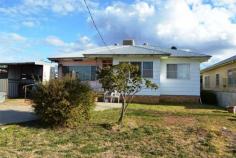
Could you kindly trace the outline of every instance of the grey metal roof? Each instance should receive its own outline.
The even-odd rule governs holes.
[[[210,66],[202,70],[201,72],[205,72],[209,70],[211,70],[218,67],[231,63],[236,62],[236,55],[234,56],[233,56],[224,60]]]
[[[177,49],[165,48],[161,48],[156,46],[152,46],[146,45],[148,46],[142,45],[142,47],[152,48],[156,50],[156,51],[163,52],[170,54],[170,56],[175,57],[212,57],[208,55],[207,55],[194,52],[187,51],[185,50]]]
[[[190,52],[182,50],[176,49],[164,49],[159,47],[148,45],[111,45],[113,46],[101,47],[75,52],[71,53],[67,53],[53,57],[50,57],[49,60],[61,59],[68,58],[78,58],[89,57],[93,56],[94,57],[105,56],[124,55],[157,55],[161,56],[180,57],[203,57],[210,58],[210,56],[208,55]]]

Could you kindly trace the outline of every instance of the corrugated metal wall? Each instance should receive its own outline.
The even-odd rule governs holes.
[[[4,92],[8,93],[8,79],[0,79],[0,92]]]
[[[219,105],[224,107],[229,106],[235,106],[236,104],[236,92],[215,92],[217,96],[217,100]]]
[[[10,98],[14,98],[19,97],[19,81],[17,80],[0,79],[0,92],[6,92],[8,97]]]
[[[8,97],[11,98],[15,98],[19,97],[19,82],[20,81],[16,80],[9,79],[8,88]]]

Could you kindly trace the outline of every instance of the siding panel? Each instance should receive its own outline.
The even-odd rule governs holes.
[[[161,95],[185,95],[196,96],[200,96],[200,63],[198,60],[186,59],[162,59],[161,62],[161,76],[160,87]],[[167,64],[179,64],[181,63],[186,64],[190,64],[190,78],[189,80],[175,79],[167,79],[167,73],[166,75],[167,69]]]
[[[113,65],[116,65],[120,63],[118,62],[123,62],[127,61],[125,62],[134,61],[142,61],[140,62],[147,61],[152,61],[153,63],[153,79],[149,79],[158,85],[159,87],[160,85],[160,59],[156,57],[114,57],[113,60]],[[136,95],[145,95],[143,96],[148,95],[159,96],[160,94],[160,89],[154,90],[149,89],[145,88],[144,88]]]

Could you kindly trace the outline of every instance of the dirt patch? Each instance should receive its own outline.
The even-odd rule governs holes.
[[[164,122],[168,125],[188,125],[186,126],[190,125],[194,125],[196,122],[196,120],[195,119],[191,117],[177,116],[166,116],[168,117],[164,117]]]
[[[0,105],[4,105],[8,106],[9,104],[9,106],[13,105],[20,106],[31,106],[32,105],[32,101],[31,100],[19,99],[7,99],[5,102],[0,104]]]

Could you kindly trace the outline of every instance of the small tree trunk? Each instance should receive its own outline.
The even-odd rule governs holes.
[[[121,125],[122,125],[123,119],[125,113],[126,101],[127,100],[123,99],[121,111],[120,117],[118,121],[118,124]]]

